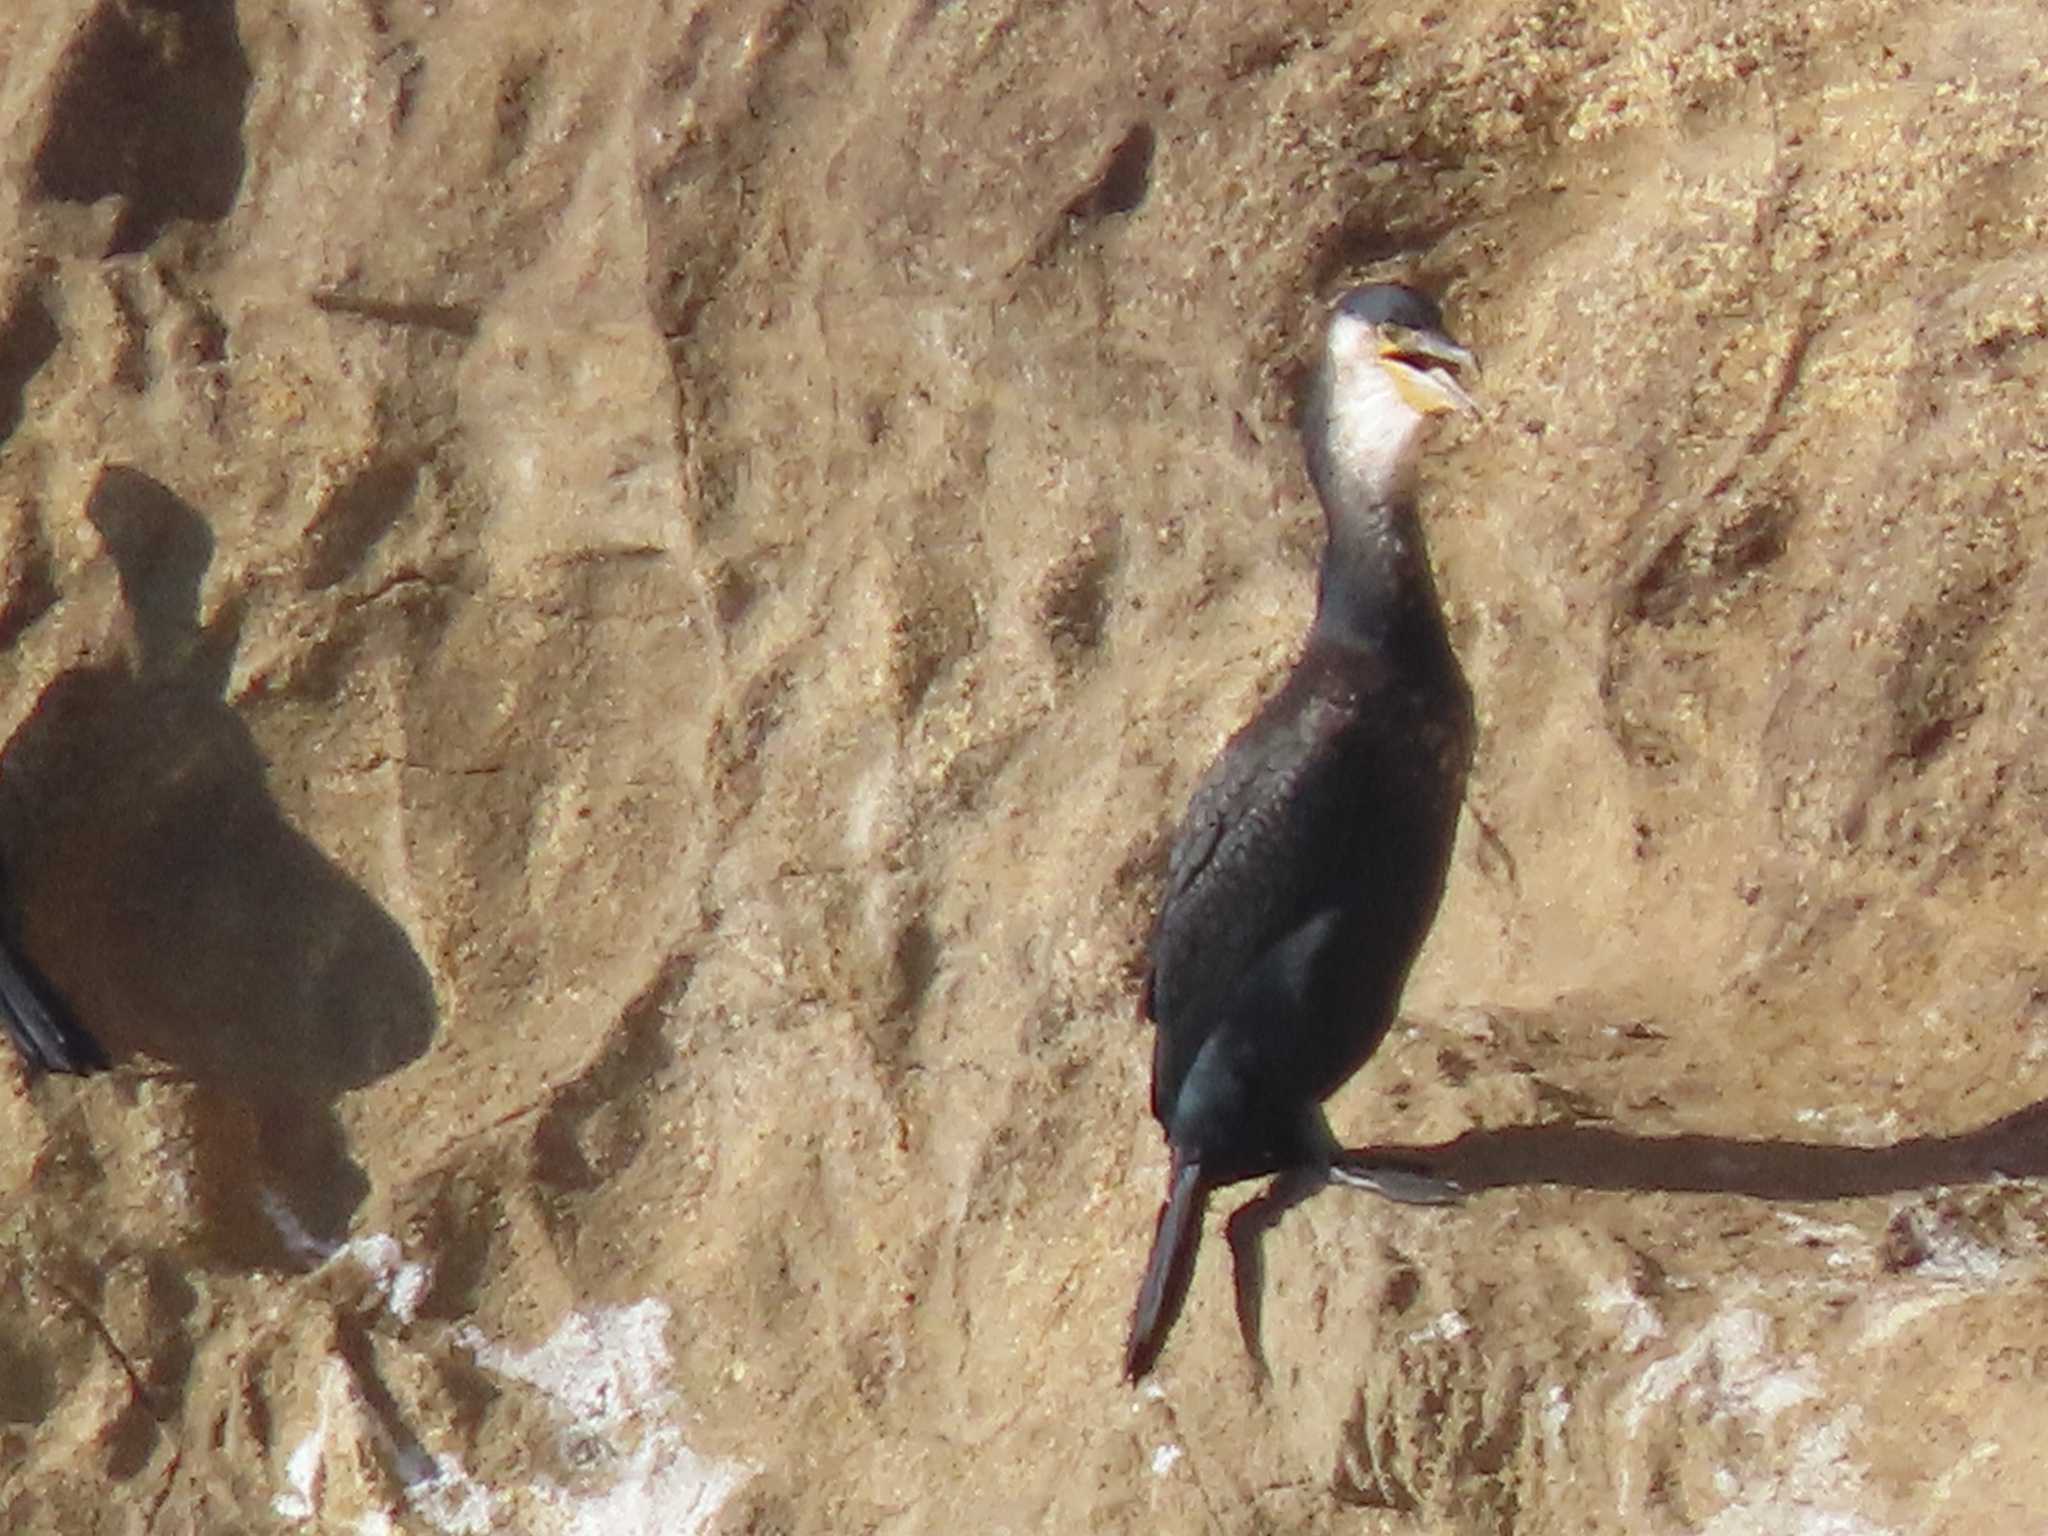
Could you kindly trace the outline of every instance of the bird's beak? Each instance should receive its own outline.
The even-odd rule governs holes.
[[[1472,352],[1439,331],[1414,329],[1390,324],[1378,328],[1379,360],[1406,401],[1423,414],[1434,415],[1454,411],[1473,416],[1480,414],[1478,404],[1464,388],[1459,375],[1479,373],[1478,361]]]

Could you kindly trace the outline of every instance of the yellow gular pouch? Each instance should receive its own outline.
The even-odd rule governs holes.
[[[1391,379],[1402,401],[1424,416],[1456,411],[1473,416],[1479,414],[1477,405],[1458,380],[1459,371],[1477,368],[1471,352],[1443,336],[1385,323],[1376,329],[1380,364]]]

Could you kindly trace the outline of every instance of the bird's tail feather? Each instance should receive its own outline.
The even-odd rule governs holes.
[[[1161,1209],[1154,1240],[1138,1296],[1125,1357],[1124,1379],[1133,1383],[1151,1370],[1184,1304],[1192,1276],[1209,1189],[1197,1163],[1176,1157],[1170,1174],[1168,1196]]]
[[[109,1066],[108,1059],[99,1043],[69,1017],[54,993],[5,942],[0,940],[0,1027],[32,1066],[49,1072],[83,1074]]]

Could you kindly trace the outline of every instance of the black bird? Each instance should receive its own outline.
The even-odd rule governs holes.
[[[4,938],[0,938],[0,1028],[34,1070],[82,1075],[106,1068],[110,1064],[102,1046],[73,1019],[54,991],[26,959]]]
[[[1338,300],[1302,413],[1308,470],[1327,517],[1316,610],[1303,653],[1283,686],[1225,746],[1194,793],[1171,853],[1139,1011],[1157,1024],[1151,1102],[1172,1152],[1169,1185],[1133,1319],[1124,1370],[1133,1382],[1151,1369],[1186,1295],[1208,1193],[1231,1183],[1278,1173],[1309,1189],[1334,1179],[1416,1204],[1456,1199],[1456,1186],[1413,1169],[1345,1156],[1328,1127],[1321,1105],[1368,1060],[1392,1022],[1408,973],[1441,901],[1475,735],[1471,697],[1447,635],[1414,503],[1415,467],[1430,418],[1448,411],[1478,411],[1458,377],[1477,365],[1447,333],[1435,302],[1404,285],[1353,288]]]

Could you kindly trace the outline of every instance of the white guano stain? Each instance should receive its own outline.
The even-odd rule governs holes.
[[[320,1520],[363,1536],[387,1536],[406,1515],[447,1536],[484,1536],[504,1528],[514,1506],[524,1515],[518,1527],[532,1536],[697,1536],[755,1469],[744,1463],[701,1456],[682,1439],[685,1406],[669,1385],[668,1306],[651,1298],[628,1307],[570,1314],[550,1337],[531,1350],[513,1350],[469,1324],[453,1330],[452,1338],[481,1368],[538,1390],[552,1413],[565,1462],[596,1469],[573,1490],[543,1476],[507,1487],[485,1487],[456,1458],[430,1450],[395,1413],[388,1382],[367,1393],[350,1362],[336,1355],[323,1362],[314,1424],[287,1452],[272,1512],[295,1525]],[[361,1268],[381,1309],[402,1326],[413,1323],[431,1283],[431,1268],[407,1259],[397,1239],[375,1233],[338,1244],[311,1235],[276,1194],[264,1192],[263,1205],[291,1253],[321,1270],[347,1263]],[[328,1499],[329,1458],[355,1458],[371,1446],[399,1489],[403,1507],[339,1512]]]
[[[616,1470],[607,1486],[593,1490],[569,1490],[541,1477],[528,1490],[557,1515],[562,1536],[696,1536],[756,1470],[745,1463],[701,1456],[684,1441],[679,1424],[685,1415],[681,1401],[666,1384],[670,1364],[665,1335],[670,1315],[667,1305],[650,1298],[629,1307],[571,1314],[548,1340],[528,1351],[513,1350],[491,1341],[474,1328],[461,1329],[457,1336],[483,1369],[532,1385],[548,1399],[563,1435],[602,1441],[613,1454],[608,1464]]]
[[[1792,1410],[1825,1400],[1820,1374],[1811,1358],[1786,1359],[1771,1352],[1769,1319],[1752,1307],[1734,1306],[1717,1315],[1678,1351],[1643,1368],[1626,1397],[1623,1417],[1628,1445],[1643,1446],[1651,1416],[1665,1409],[1678,1424],[1729,1421],[1762,1432]],[[1715,1488],[1728,1502],[1699,1528],[1699,1536],[1897,1536],[1890,1528],[1875,1524],[1857,1510],[1866,1482],[1864,1467],[1852,1456],[1851,1442],[1862,1420],[1854,1406],[1827,1414],[1791,1433],[1783,1451],[1766,1464],[1722,1468]],[[1618,1512],[1626,1522],[1638,1509],[1633,1460],[1623,1463]]]

